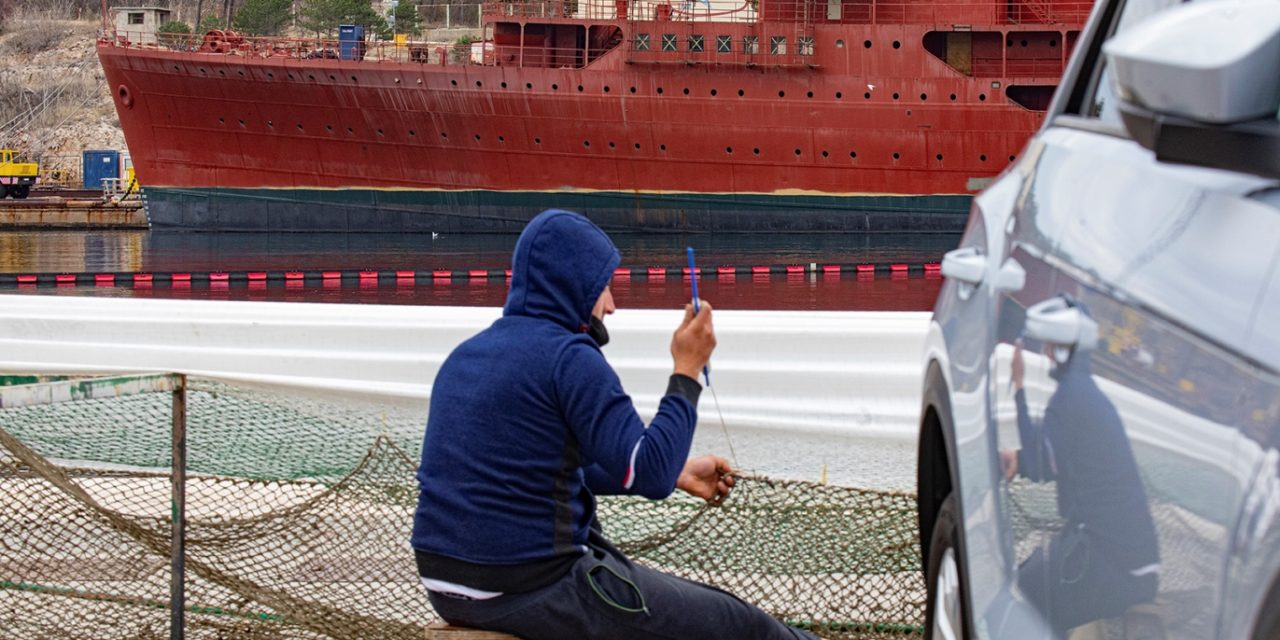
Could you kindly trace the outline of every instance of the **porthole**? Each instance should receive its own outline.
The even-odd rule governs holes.
[[[892,48],[895,49],[900,49],[901,45],[900,41],[896,40],[892,42]]]
[[[353,75],[349,77],[352,83],[357,83],[358,81],[356,76]]]
[[[842,92],[837,91],[835,94],[835,97],[837,100],[842,99],[843,95]]]
[[[584,90],[584,86],[582,85],[577,85],[577,91],[579,92],[583,92]]]
[[[864,95],[864,99],[865,99],[869,100],[871,97],[871,93],[869,92],[865,92]]]
[[[288,73],[287,76],[289,80],[295,80],[295,79],[292,73]]]
[[[304,130],[304,126],[300,123],[296,123],[296,127],[299,132],[303,132]]]
[[[219,117],[217,121],[221,124],[225,124],[225,120],[223,117]]]
[[[662,95],[664,93],[664,89],[661,87],[657,87],[656,89],[656,93],[660,95]]]
[[[274,75],[272,72],[268,72],[267,75],[268,79],[270,80],[274,80]]]
[[[584,148],[590,148],[590,142],[584,140],[583,144],[584,146]]]
[[[779,91],[778,93],[778,97],[780,98],[784,98],[785,96],[785,91]]]
[[[453,86],[457,86],[457,82],[455,78],[454,80],[450,80],[451,85]]]
[[[928,98],[927,93],[921,93],[920,96],[921,101],[927,101]]]
[[[908,109],[905,111],[905,115],[909,118],[912,114],[912,110]]]
[[[336,81],[336,76],[331,74],[328,76],[331,81]]]
[[[864,48],[869,49],[872,47],[872,42],[869,40],[865,40],[863,44]]]
[[[814,95],[812,91],[808,91],[806,95],[806,97],[812,99]]]
[[[206,74],[206,70],[204,68],[200,68],[199,70],[201,74]]]
[[[895,161],[900,159],[900,155],[897,151],[892,154],[893,161],[894,159]]]
[[[857,155],[856,151],[850,151],[849,155],[851,159],[856,159]]]
[[[760,154],[760,149],[758,148],[753,148],[753,155],[759,156]]]
[[[711,89],[709,93],[713,97],[717,96],[717,90],[713,88],[714,89]]]
[[[984,101],[986,100],[986,96],[985,93],[979,95],[979,99],[980,101]]]
[[[637,93],[637,89],[634,85],[629,88],[629,92],[633,94]]]
[[[478,142],[482,139],[481,138],[480,134],[474,134],[474,140]]]
[[[475,81],[475,84],[477,88],[481,88],[483,86],[481,81],[477,81],[479,80]]]
[[[309,80],[314,81],[316,80],[314,74],[308,74],[308,76]]]
[[[376,132],[379,137],[383,137],[385,135],[383,130],[381,129],[377,129]]]
[[[393,79],[393,83],[397,84],[401,84],[402,81],[401,78],[397,77]]]
[[[500,135],[500,136],[497,137],[498,142],[501,143],[505,143],[505,137]]]
[[[1057,42],[1056,39],[1052,39],[1049,41],[1049,45],[1051,48],[1057,46]]]
[[[1029,44],[1027,40],[1024,39],[1020,41],[1020,43],[1021,47],[1026,48],[1024,47],[1028,47]]]
[[[442,139],[447,139],[448,137],[448,136],[447,132],[441,132],[441,134],[440,134]]]
[[[504,81],[500,83],[500,88],[505,89],[508,87],[507,83]]]
[[[540,145],[541,144],[541,140],[539,137],[535,137],[534,141],[536,145]]]
[[[843,39],[836,39],[835,44],[836,48],[843,48],[845,43]]]
[[[823,150],[821,153],[821,155],[824,159],[825,158],[829,157],[829,153],[827,150]]]
[[[552,90],[554,91],[558,90],[558,84],[554,83],[551,86]]]
[[[407,134],[411,137],[416,137],[416,131],[414,130],[409,130]]]
[[[532,90],[532,83],[527,82],[525,86],[527,90]]]
[[[607,85],[606,85],[602,87],[603,92],[605,93],[609,93],[610,91],[610,87]]]
[[[951,101],[953,101],[957,100],[957,95],[953,93],[952,92],[949,97]]]
[[[800,156],[802,152],[801,149],[797,148],[795,149],[794,150],[794,155],[799,156]]]
[[[690,91],[686,86],[682,91],[685,96],[689,95]]]
[[[422,85],[423,84],[423,80],[420,78],[419,77],[416,81],[416,82],[418,85]]]
[[[1016,157],[1015,155],[1010,155],[1009,158],[1009,162],[1011,162],[1011,163],[1015,161]]]
[[[939,153],[935,156],[937,161],[942,161],[943,159],[943,155]]]
[[[608,147],[611,149],[617,148],[614,142],[613,141],[609,141],[608,143]]]
[[[332,133],[333,131],[333,126],[331,125],[326,125],[326,127],[325,127],[327,132]]]
[[[987,156],[984,154],[983,154],[979,156],[979,158],[980,162],[984,162],[987,160]]]
[[[895,92],[892,95],[892,99],[896,101],[897,99],[898,101],[900,97],[899,93]]]
[[[239,119],[241,120],[238,120],[239,125],[243,128],[246,126],[245,122],[243,119]]]
[[[173,65],[173,69],[175,72],[179,71],[179,67],[177,65]]]
[[[664,144],[659,145],[660,151],[665,152],[667,149],[666,145]]]
[[[745,95],[745,93],[743,89],[739,89],[736,94],[740,97],[744,97]]]
[[[634,149],[636,150],[640,150],[641,148],[641,147],[640,143],[634,143]]]
[[[349,127],[347,129],[347,133],[350,134],[354,134],[354,132],[353,128]]]
[[[241,77],[244,77],[245,74],[243,70],[237,70],[237,74]]]
[[[726,147],[725,150],[726,154],[727,154],[731,155],[733,152],[733,148],[731,147]]]

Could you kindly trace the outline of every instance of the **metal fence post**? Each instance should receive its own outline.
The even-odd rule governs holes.
[[[172,491],[171,506],[172,510],[171,545],[171,611],[170,640],[180,640],[184,638],[185,588],[185,505],[186,451],[186,375],[177,374],[172,394]]]

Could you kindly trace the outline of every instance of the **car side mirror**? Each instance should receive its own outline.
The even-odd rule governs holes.
[[[1103,50],[1113,71],[1122,119],[1132,139],[1155,152],[1157,160],[1243,172],[1280,178],[1280,76],[1274,68],[1280,57],[1280,4],[1272,0],[1221,0],[1180,5],[1157,14],[1105,43]]]

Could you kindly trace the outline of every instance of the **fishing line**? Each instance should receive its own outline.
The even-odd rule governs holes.
[[[722,430],[731,455],[732,464],[735,471],[740,469],[736,457],[736,452],[726,425],[715,388],[711,383],[709,376],[709,362],[703,366],[704,379],[706,386],[710,391],[716,408]],[[700,305],[698,291],[698,274],[695,264],[693,247],[688,247],[687,251],[692,288],[692,296],[695,315],[700,311]]]

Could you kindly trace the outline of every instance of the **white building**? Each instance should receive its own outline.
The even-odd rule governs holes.
[[[156,33],[160,26],[170,21],[172,13],[170,9],[155,7],[116,7],[114,11],[114,23],[115,31],[118,35],[127,37],[130,42],[142,44],[156,44]]]

